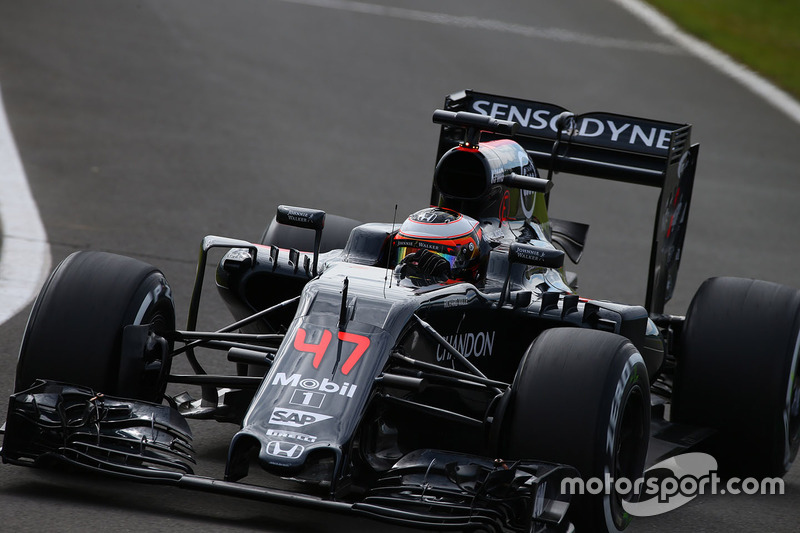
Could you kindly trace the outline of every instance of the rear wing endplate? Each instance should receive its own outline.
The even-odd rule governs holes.
[[[562,172],[661,188],[656,212],[645,306],[651,314],[661,314],[673,293],[685,236],[694,177],[700,145],[690,143],[691,125],[666,122],[603,112],[594,112],[577,115],[560,132],[556,125],[559,115],[568,110],[557,105],[466,90],[446,96],[444,108],[449,111],[468,111],[520,123],[520,127],[514,138],[527,152],[538,169],[547,171],[548,177],[557,172]],[[464,139],[464,128],[442,126],[436,160]],[[431,200],[432,205],[438,204],[438,193],[434,189]],[[486,140],[499,137],[486,133],[481,139]]]

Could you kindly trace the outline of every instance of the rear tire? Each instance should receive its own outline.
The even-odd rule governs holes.
[[[162,333],[175,330],[175,311],[170,288],[163,274],[152,265],[130,258],[102,252],[75,252],[56,267],[35,301],[23,336],[17,368],[15,392],[31,387],[36,379],[46,379],[90,387],[95,391],[117,396],[124,391],[127,397],[157,402],[163,397],[171,360],[168,354],[172,346],[162,339],[131,361],[121,364],[123,331],[126,326],[153,324],[154,331]]]
[[[709,443],[709,451],[717,459],[721,471],[729,475],[762,477],[781,476],[787,472],[796,456],[800,442],[800,397],[797,376],[800,345],[800,291],[778,284],[750,279],[730,278],[711,278],[699,288],[688,310],[677,362],[671,418],[677,422],[714,428],[720,433]]]
[[[636,349],[626,338],[602,331],[570,328],[545,330],[532,344],[523,358],[512,386],[512,395],[503,422],[505,442],[501,442],[500,450],[502,458],[550,461],[575,467],[585,482],[590,478],[604,479],[607,473],[614,479],[626,478],[632,481],[642,477],[649,441],[650,407],[649,382],[645,363]],[[568,515],[579,531],[620,531],[628,525],[630,518],[622,507],[620,494],[601,495],[573,495]]]

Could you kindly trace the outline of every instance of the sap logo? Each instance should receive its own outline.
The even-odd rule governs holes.
[[[298,444],[279,441],[270,441],[266,448],[266,453],[275,457],[281,457],[293,459],[300,457],[304,450],[304,446]]]
[[[292,409],[276,407],[273,411],[269,421],[270,424],[294,427],[303,427],[314,423],[332,418],[332,416]]]

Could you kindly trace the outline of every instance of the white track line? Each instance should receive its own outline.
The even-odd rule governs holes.
[[[51,264],[51,256],[45,230],[29,187],[27,180],[7,119],[0,90],[0,224],[2,231],[0,243],[0,325],[15,315],[31,302],[48,276]]]
[[[772,105],[800,125],[800,103],[790,95],[735,60],[704,42],[682,31],[669,19],[649,5],[639,0],[611,0],[619,5],[646,23],[658,34],[666,38],[735,80]]]
[[[493,31],[526,37],[600,47],[667,54],[672,55],[685,53],[679,48],[667,43],[630,40],[580,33],[564,29],[532,26],[476,17],[455,15],[379,5],[351,0],[278,0],[288,3],[406,20],[471,29]]]
[[[602,47],[653,52],[667,54],[676,54],[683,50],[701,59],[741,84],[785,114],[800,125],[800,103],[790,95],[754,72],[708,44],[682,31],[669,19],[641,0],[611,0],[645,22],[657,34],[671,41],[674,45],[655,42],[637,41],[583,34],[562,29],[537,27],[466,16],[462,16],[385,6],[350,0],[278,0],[288,3],[387,17],[451,26],[501,32],[529,37]]]

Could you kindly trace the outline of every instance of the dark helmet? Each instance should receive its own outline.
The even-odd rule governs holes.
[[[394,238],[395,259],[398,265],[412,265],[423,272],[420,277],[426,275],[434,281],[443,281],[449,279],[475,282],[481,280],[485,274],[488,259],[489,245],[483,240],[482,230],[478,221],[454,211],[437,207],[430,207],[413,213],[402,225]]]

